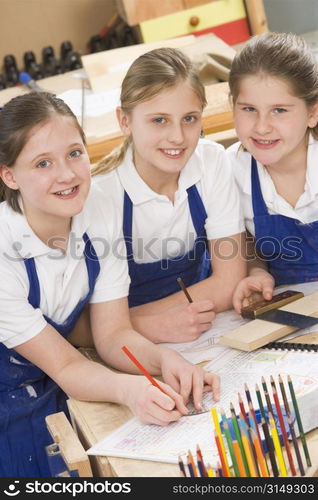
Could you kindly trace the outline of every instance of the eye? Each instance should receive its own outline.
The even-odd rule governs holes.
[[[272,111],[276,114],[281,114],[286,112],[288,111],[284,108],[276,108]]]
[[[191,123],[197,121],[197,117],[192,115],[188,115],[184,117],[184,121],[188,123]]]
[[[83,151],[79,149],[75,150],[74,150],[70,152],[69,156],[73,158],[75,158],[80,157],[83,153]]]
[[[166,123],[166,119],[162,117],[156,117],[158,118],[154,118],[153,121],[155,123],[161,124]]]
[[[47,160],[41,160],[36,166],[36,167],[41,168],[45,168],[49,166],[50,164],[51,163]]]
[[[243,112],[244,111],[251,112],[255,112],[256,110],[254,107],[250,106],[244,106],[246,107],[242,107]]]

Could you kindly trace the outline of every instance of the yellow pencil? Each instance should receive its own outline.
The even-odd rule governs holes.
[[[215,475],[213,469],[210,464],[207,464],[206,470],[207,468],[207,473],[208,477],[215,477]]]
[[[215,428],[216,431],[219,438],[219,440],[223,455],[227,473],[229,478],[231,475],[230,468],[228,462],[226,453],[224,445],[223,439],[219,422],[216,410],[217,409],[213,408],[212,407],[211,412]]]
[[[250,446],[249,441],[246,434],[244,430],[242,430],[242,434],[241,434],[243,446],[245,453],[251,477],[258,477],[258,475],[255,467],[251,449]]]
[[[275,450],[278,462],[282,477],[287,477],[287,472],[285,463],[282,450],[280,443],[278,434],[274,420],[271,413],[269,411],[269,418],[270,428],[273,440]]]

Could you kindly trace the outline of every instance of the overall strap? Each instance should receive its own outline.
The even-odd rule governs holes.
[[[204,226],[207,215],[204,205],[195,184],[187,189],[188,197],[188,202],[191,216],[192,220],[197,236],[201,236],[205,235],[205,231]]]
[[[252,156],[251,165],[251,180],[252,200],[254,217],[259,216],[268,215],[268,210],[263,197],[260,184],[257,166],[256,160]]]

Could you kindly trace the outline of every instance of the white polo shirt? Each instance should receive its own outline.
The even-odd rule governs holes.
[[[128,274],[125,250],[121,233],[121,222],[110,200],[105,200],[96,186],[92,186],[84,210],[73,218],[71,232],[66,253],[47,247],[33,232],[24,216],[15,212],[4,202],[0,205],[0,332],[0,341],[10,348],[14,347],[30,339],[39,333],[47,324],[43,314],[59,324],[66,320],[79,302],[88,292],[88,274],[83,253],[85,245],[82,236],[86,231],[94,247],[100,263],[100,271],[90,303],[114,300],[128,295],[130,280]],[[28,303],[29,283],[23,259],[34,256],[39,280],[41,297],[40,308],[36,309]]]
[[[196,184],[207,214],[205,229],[209,240],[227,237],[244,231],[243,217],[240,208],[239,196],[223,146],[201,138],[197,148],[180,174],[177,191],[173,203],[167,196],[156,193],[144,182],[135,169],[132,159],[132,148],[128,149],[123,163],[113,171],[93,177],[93,183],[97,183],[104,193],[105,199],[112,198],[121,217],[123,213],[124,190],[127,192],[133,204],[133,226],[132,230],[134,258],[136,262],[150,262],[182,255],[192,248],[196,236],[189,209],[186,189]]]
[[[318,142],[310,135],[307,153],[307,166],[306,179],[304,191],[298,200],[295,207],[291,206],[284,198],[277,193],[273,182],[265,167],[257,161],[258,174],[263,197],[268,210],[269,214],[278,214],[298,220],[304,224],[313,222],[318,220]],[[241,143],[237,142],[229,147],[226,152],[231,163],[234,176],[239,189],[246,227],[251,234],[255,235],[255,231],[253,219],[254,215],[253,212],[251,192],[251,155],[239,148]]]

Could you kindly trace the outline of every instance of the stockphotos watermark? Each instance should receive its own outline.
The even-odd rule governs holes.
[[[73,497],[83,494],[129,494],[132,490],[132,486],[130,482],[126,482],[107,480],[102,480],[92,481],[88,480],[74,481],[64,481],[52,480],[54,481],[38,480],[14,480],[3,489],[3,493],[9,498],[15,497],[19,495],[32,494],[52,495],[53,494],[67,494]]]
[[[117,259],[130,261],[134,259],[140,262],[162,261],[166,259],[177,261],[182,259],[187,252],[191,249],[188,256],[189,260],[196,260],[206,242],[205,238],[196,238],[195,234],[189,233],[186,241],[175,237],[160,238],[156,236],[146,242],[141,238],[134,239],[121,237],[110,242],[102,237],[94,237],[90,239],[97,257],[89,257],[100,261],[107,258],[111,255]],[[303,239],[292,236],[279,239],[271,236],[260,238],[257,243],[258,252],[262,260],[272,261],[278,258],[292,262],[298,262],[303,256],[302,247]],[[84,244],[82,238],[71,232],[67,240],[61,236],[52,237],[47,242],[47,246],[53,250],[47,253],[47,259],[54,260],[65,259],[65,254],[59,249],[67,247],[69,256],[76,261],[83,258]],[[223,260],[231,260],[240,255],[247,258],[248,261],[256,258],[254,253],[249,253],[249,240],[248,238],[244,249],[236,238],[227,237],[218,239],[213,246],[213,257]],[[30,234],[24,234],[19,240],[12,243],[10,250],[3,253],[4,258],[12,262],[25,260],[32,257],[32,253],[26,251],[29,245]],[[134,246],[134,255],[126,253],[126,242]]]

